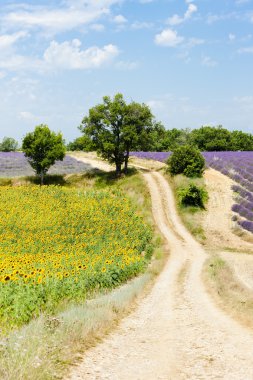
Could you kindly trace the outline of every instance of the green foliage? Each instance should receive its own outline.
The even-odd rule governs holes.
[[[178,197],[181,205],[185,207],[186,207],[190,206],[204,209],[205,207],[204,205],[208,198],[208,196],[207,191],[193,184],[190,184],[187,188],[183,188],[179,190],[178,191]]]
[[[236,130],[231,133],[231,149],[229,150],[238,151],[236,150],[243,151],[252,151],[253,149],[253,137],[251,134]]]
[[[220,151],[253,150],[253,137],[251,134],[240,131],[235,131],[231,132],[220,125],[216,127],[206,126],[202,126],[201,128],[193,130],[190,135],[190,139],[191,143],[197,147],[202,151]]]
[[[194,146],[201,151],[248,151],[253,150],[253,135],[240,131],[234,131],[232,132],[220,126],[203,126],[200,128],[191,130],[187,129],[177,129],[175,128],[167,130],[162,126],[162,128],[156,128],[155,126],[149,135],[147,140],[143,141],[142,145],[138,146],[136,150],[151,151],[173,151],[181,146],[189,144]]]
[[[82,151],[89,152],[95,150],[95,148],[93,144],[91,139],[87,136],[85,135],[75,139],[74,141],[69,143],[66,148],[67,148],[68,151]]]
[[[194,129],[191,133],[191,140],[192,144],[198,147],[201,151],[221,151],[228,150],[231,144],[231,133],[220,125],[216,127],[207,126],[203,126],[198,129]]]
[[[103,103],[94,107],[89,110],[89,116],[84,117],[82,124],[79,128],[88,138],[92,140],[92,143],[99,155],[116,166],[116,174],[120,175],[121,171],[121,167],[124,162],[126,172],[127,168],[130,150],[132,150],[143,147],[142,142],[148,141],[149,135],[152,130],[152,122],[153,116],[148,106],[144,104],[133,102],[126,104],[122,94],[116,94],[112,100],[108,95],[103,98]]]
[[[8,137],[4,137],[1,143],[0,144],[0,151],[5,152],[16,151],[18,147],[18,143],[14,138]]]
[[[57,134],[51,131],[50,130],[47,125],[38,125],[33,132],[29,133],[24,137],[22,145],[22,149],[27,157],[29,162],[32,167],[41,178],[41,184],[43,184],[44,176],[47,172],[50,167],[54,164],[56,160],[63,160],[65,154],[65,150],[64,143],[61,133]]]
[[[204,171],[205,161],[202,155],[196,148],[187,145],[177,148],[169,158],[167,162],[168,164],[168,170],[171,175],[183,174],[188,177],[201,177]]]

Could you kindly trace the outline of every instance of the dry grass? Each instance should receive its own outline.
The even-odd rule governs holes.
[[[253,243],[253,235],[252,233],[245,230],[239,226],[235,224],[234,228],[233,229],[233,233],[235,234],[242,239],[247,242],[252,243]]]
[[[147,273],[141,277],[134,280],[128,284],[108,294],[87,302],[83,305],[72,306],[62,313],[53,318],[42,316],[17,332],[10,335],[1,345],[2,354],[0,358],[0,378],[3,380],[35,380],[41,380],[57,378],[61,378],[67,371],[68,365],[78,359],[78,355],[111,330],[133,305],[133,303],[149,282],[151,278],[151,273]]]
[[[253,329],[253,292],[246,288],[241,284],[239,283],[229,265],[222,259],[216,255],[210,257],[206,262],[203,269],[203,278],[208,292],[214,299],[225,311],[244,325]]]

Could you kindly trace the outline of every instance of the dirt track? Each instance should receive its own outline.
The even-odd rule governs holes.
[[[227,316],[214,305],[206,293],[201,280],[201,271],[206,255],[202,248],[185,229],[177,215],[172,193],[164,177],[157,172],[144,174],[151,193],[154,219],[167,240],[170,248],[171,254],[169,261],[157,280],[151,292],[139,305],[135,311],[122,321],[118,328],[101,343],[86,352],[82,363],[73,369],[69,379],[130,380],[152,380],[161,379],[165,380],[202,379],[253,380],[253,335]]]

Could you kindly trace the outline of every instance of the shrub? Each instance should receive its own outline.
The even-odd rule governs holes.
[[[171,175],[182,174],[188,177],[201,177],[204,171],[205,161],[201,153],[196,148],[189,146],[182,146],[177,148],[169,158],[167,162],[168,166],[168,170]]]
[[[181,205],[185,207],[190,206],[196,207],[200,208],[205,209],[204,203],[207,201],[208,197],[207,191],[202,188],[200,188],[193,184],[191,184],[186,188],[180,189],[178,192],[178,197]]]

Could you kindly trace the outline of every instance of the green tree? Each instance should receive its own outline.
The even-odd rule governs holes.
[[[253,135],[251,134],[236,130],[236,131],[231,132],[231,150],[238,151],[236,150],[243,151],[252,151],[253,149]]]
[[[22,144],[22,149],[30,164],[35,171],[37,175],[41,177],[41,184],[45,183],[44,182],[44,177],[50,167],[50,166],[54,164],[56,160],[63,160],[65,153],[65,148],[63,139],[60,133],[57,134],[51,131],[50,130],[47,125],[40,125],[35,127],[35,130],[24,137]]]
[[[185,145],[175,149],[173,153],[169,158],[167,162],[168,164],[168,170],[171,175],[183,174],[188,177],[201,177],[203,173],[205,165],[205,161],[201,153],[195,148],[191,146]]]
[[[147,137],[152,129],[152,123],[153,115],[147,105],[134,102],[127,104],[124,99],[121,93],[115,95],[113,99],[108,96],[103,97],[103,103],[97,105],[89,110],[89,115],[84,118],[79,129],[87,136],[91,139],[98,154],[105,159],[116,165],[116,175],[120,175],[123,162],[124,168],[127,171],[129,152],[137,147],[141,145],[141,141]]]
[[[174,128],[165,131],[165,135],[163,140],[162,143],[162,151],[173,151],[177,148],[183,145],[187,145],[189,142],[190,137],[190,133],[191,133],[189,129],[178,129]]]
[[[8,137],[4,137],[1,143],[0,144],[0,151],[1,151],[5,152],[16,151],[18,147],[18,143],[14,138]]]
[[[201,128],[193,130],[190,135],[191,143],[196,146],[199,150],[204,151],[222,151],[229,150],[231,146],[231,133],[220,125],[215,127],[207,126],[202,126]]]
[[[123,119],[122,132],[122,136],[124,147],[124,171],[126,172],[128,167],[128,163],[130,150],[136,149],[145,150],[144,145],[152,141],[152,137],[151,133],[154,132],[153,121],[153,116],[150,109],[147,105],[134,102],[129,103],[131,104],[126,105],[125,112]]]
[[[67,145],[67,150],[72,151],[82,151],[89,152],[93,150],[95,150],[95,148],[93,145],[92,141],[89,137],[84,135],[77,138],[75,140],[71,142]]]

